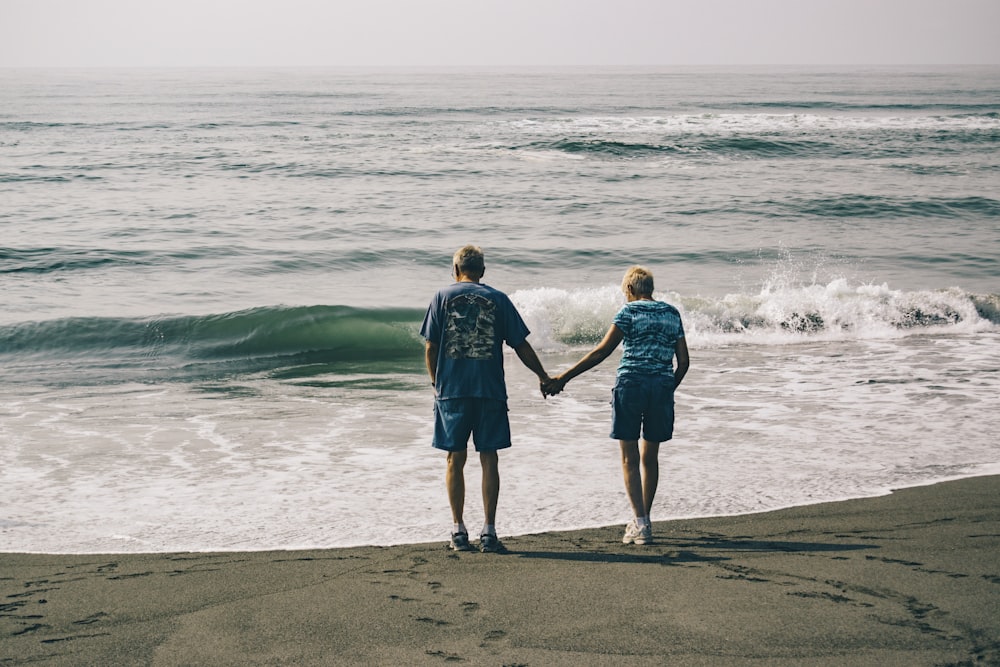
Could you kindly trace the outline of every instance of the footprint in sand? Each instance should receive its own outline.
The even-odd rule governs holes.
[[[429,617],[417,617],[415,620],[419,622],[428,623],[437,626],[446,626],[451,624],[446,621],[438,619],[434,619]]]
[[[75,625],[88,625],[96,623],[109,616],[109,614],[102,612],[98,612],[84,619],[79,620],[74,622]]]

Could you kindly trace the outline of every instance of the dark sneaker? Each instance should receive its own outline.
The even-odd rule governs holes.
[[[472,551],[473,548],[469,540],[468,534],[464,532],[459,532],[451,534],[451,539],[449,545],[448,545],[451,550],[458,551]]]
[[[505,551],[505,547],[496,535],[484,534],[480,538],[480,551],[484,553],[502,553]]]

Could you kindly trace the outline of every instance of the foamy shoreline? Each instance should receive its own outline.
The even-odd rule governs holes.
[[[39,551],[2,548],[0,553],[32,555],[71,556],[104,555],[145,555],[179,553],[246,553],[285,552],[364,548],[401,547],[437,543],[434,537],[397,542],[387,541],[329,546],[311,545],[307,544],[265,548],[202,548],[117,551],[113,550],[71,551]],[[747,517],[826,504],[880,498],[902,490],[927,487],[950,482],[983,477],[1000,476],[1000,463],[995,466],[984,466],[985,471],[972,474],[958,475],[907,485],[896,486],[868,494],[796,503],[778,507],[742,512],[710,514],[700,516],[668,517],[661,520],[665,523]],[[561,528],[541,528],[523,532],[498,531],[503,539],[524,537],[557,531],[615,530],[624,526],[623,522],[594,525],[573,525]],[[441,528],[442,537],[439,541],[443,544],[447,542],[447,525]]]

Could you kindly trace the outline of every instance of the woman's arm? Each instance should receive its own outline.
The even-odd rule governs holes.
[[[677,342],[675,349],[675,353],[677,360],[677,366],[674,372],[675,383],[675,387],[679,385],[688,371],[690,364],[690,358],[685,338],[680,338]]]
[[[572,367],[555,378],[549,387],[556,391],[547,391],[547,393],[557,393],[562,390],[568,381],[601,363],[616,349],[623,339],[623,333],[616,325],[612,324],[601,342]]]

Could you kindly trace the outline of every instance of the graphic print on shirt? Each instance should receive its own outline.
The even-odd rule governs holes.
[[[464,294],[455,297],[448,301],[446,311],[444,350],[448,357],[456,359],[490,359],[493,355],[495,332],[496,304],[484,296],[472,294]]]

